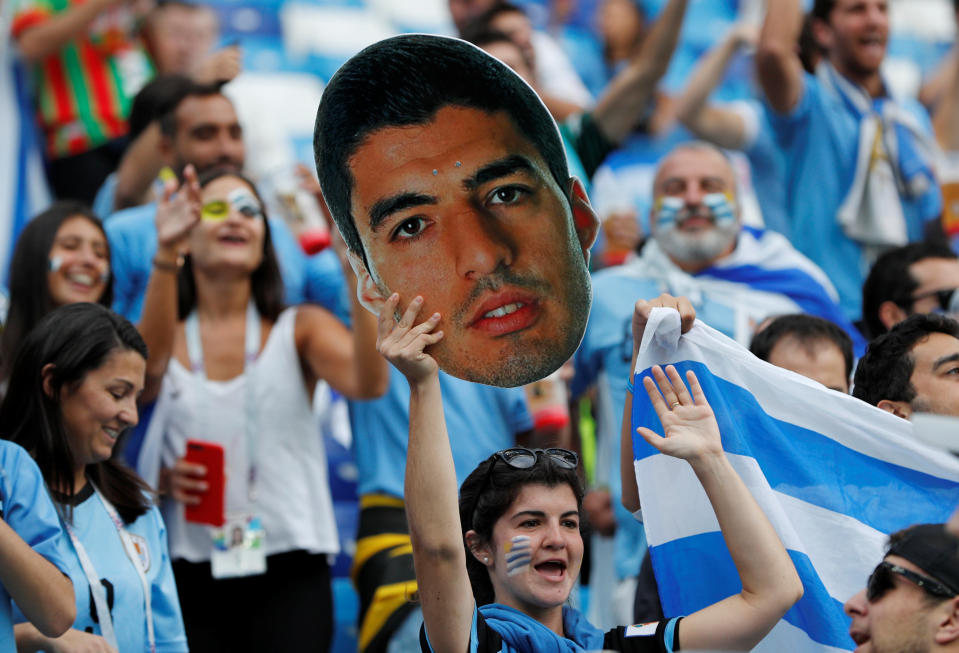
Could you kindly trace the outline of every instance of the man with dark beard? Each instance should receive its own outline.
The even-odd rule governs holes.
[[[584,506],[605,506],[602,511],[616,510],[618,526],[612,540],[594,537],[593,570],[607,567],[613,558],[619,580],[618,596],[629,594],[628,580],[637,575],[644,548],[640,526],[620,504],[618,444],[626,390],[620,379],[628,378],[632,347],[631,322],[633,305],[637,299],[652,299],[662,293],[689,298],[700,320],[748,346],[755,327],[770,315],[807,313],[835,322],[849,334],[858,353],[865,349],[862,337],[841,314],[834,289],[820,269],[796,251],[782,235],[741,225],[734,172],[722,151],[707,143],[692,142],[679,145],[660,162],[653,186],[652,233],[636,260],[597,273],[593,279],[593,301],[585,336],[574,359],[576,373],[571,391],[578,397],[604,375],[607,382],[598,383],[597,419],[598,423],[597,487],[608,487],[611,498],[588,496]],[[600,515],[590,514],[590,521],[598,524]]]

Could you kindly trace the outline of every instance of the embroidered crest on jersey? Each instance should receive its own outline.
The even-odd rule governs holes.
[[[626,628],[624,634],[625,637],[647,637],[655,635],[659,622],[650,622],[646,623],[631,625]]]
[[[150,551],[146,539],[139,535],[130,533],[130,536],[132,543],[141,561],[144,572],[145,573],[149,571],[151,563]]]

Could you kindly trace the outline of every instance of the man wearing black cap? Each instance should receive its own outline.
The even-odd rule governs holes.
[[[852,619],[849,633],[857,645],[856,652],[883,653],[927,653],[959,650],[959,538],[947,533],[943,524],[921,524],[891,535],[887,554],[868,579],[867,587],[848,600],[843,608]]]

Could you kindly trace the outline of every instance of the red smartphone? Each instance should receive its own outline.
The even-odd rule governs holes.
[[[186,444],[186,452],[185,459],[189,462],[203,465],[206,469],[205,481],[209,484],[207,491],[200,495],[201,501],[196,504],[187,504],[185,508],[185,518],[188,522],[206,524],[214,526],[222,526],[225,522],[224,496],[225,492],[224,449],[220,444],[189,439]]]

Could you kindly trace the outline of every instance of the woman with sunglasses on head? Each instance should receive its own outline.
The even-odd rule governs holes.
[[[604,633],[590,625],[581,614],[565,605],[580,571],[584,551],[580,517],[583,492],[576,470],[576,455],[564,450],[504,450],[481,463],[463,483],[457,504],[455,475],[442,409],[436,362],[424,350],[444,337],[437,329],[438,313],[415,325],[422,300],[415,298],[397,324],[392,317],[400,299],[394,293],[380,316],[378,349],[410,382],[410,437],[406,471],[406,504],[425,626],[420,639],[426,653],[489,653],[577,652],[601,649],[632,652],[701,649],[747,650],[756,645],[802,594],[802,585],[786,551],[760,509],[723,454],[718,427],[695,376],[689,375],[690,393],[674,368],[655,369],[656,381],[646,380],[646,388],[666,429],[666,438],[644,430],[642,436],[661,451],[688,461],[704,486],[740,575],[743,591],[688,616],[641,627],[620,627]],[[634,320],[634,338],[641,340],[645,317]],[[648,315],[648,303],[636,305]]]
[[[62,550],[75,591],[76,617],[73,627],[60,637],[50,638],[29,622],[15,625],[18,651],[79,652],[151,651],[186,652],[187,644],[168,552],[165,527],[148,486],[121,462],[115,444],[124,431],[138,422],[137,397],[143,386],[146,350],[141,336],[127,320],[96,304],[81,302],[57,308],[46,316],[26,337],[12,367],[9,390],[0,409],[0,434],[27,449],[36,462],[58,510],[68,538]]]
[[[6,380],[22,340],[45,315],[56,307],[76,302],[93,302],[109,307],[113,297],[109,245],[101,221],[83,203],[67,200],[57,202],[29,222],[18,237],[11,261],[9,277],[10,300],[0,344],[0,376]]]
[[[169,534],[188,637],[194,651],[277,650],[326,651],[332,636],[332,592],[327,556],[339,548],[327,476],[325,449],[312,408],[313,389],[321,381],[350,398],[372,398],[385,392],[388,369],[375,349],[376,318],[360,307],[353,292],[352,332],[325,310],[315,306],[283,307],[281,300],[283,289],[263,204],[253,184],[234,169],[208,171],[198,180],[190,167],[176,197],[169,188],[159,205],[158,248],[140,326],[149,347],[145,401],[161,392],[138,466],[148,479],[158,476]],[[204,467],[184,460],[191,439],[221,446],[224,454],[225,524],[213,526],[186,520],[186,506],[197,504],[212,488]],[[146,455],[154,450],[157,465],[151,469]]]

